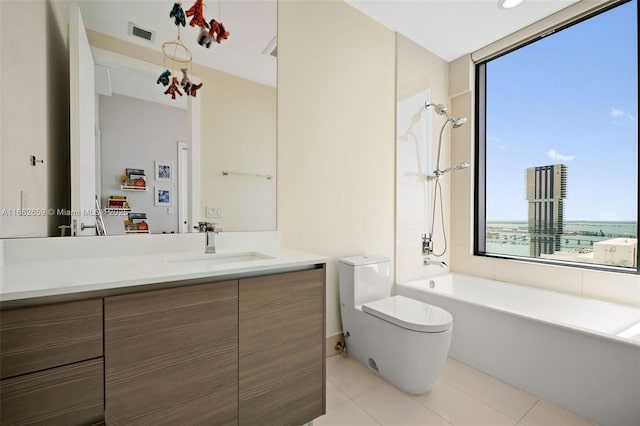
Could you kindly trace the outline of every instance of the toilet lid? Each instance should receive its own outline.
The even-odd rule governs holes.
[[[453,318],[450,313],[443,309],[429,304],[402,296],[394,296],[361,305],[363,311],[404,328],[422,332],[441,332],[450,330]]]

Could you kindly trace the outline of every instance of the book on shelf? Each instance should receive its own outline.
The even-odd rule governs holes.
[[[123,188],[142,189],[146,189],[146,177],[145,173],[143,169],[137,169],[125,168],[125,174],[121,176],[121,185]]]
[[[127,196],[119,196],[111,195],[107,201],[107,209],[118,210],[129,210],[130,206],[127,200]]]

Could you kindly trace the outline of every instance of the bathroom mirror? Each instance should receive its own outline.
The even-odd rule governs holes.
[[[163,98],[165,88],[155,83],[158,76],[138,75],[125,67],[109,70],[102,61],[96,64],[96,90],[101,94],[96,97],[97,118],[94,124],[98,141],[96,159],[96,189],[103,210],[108,207],[110,198],[126,197],[133,213],[147,213],[151,233],[179,233],[179,194],[188,194],[191,207],[188,217],[187,231],[200,220],[215,222],[226,231],[258,231],[275,229],[276,96],[277,59],[276,55],[277,1],[218,1],[204,0],[204,17],[222,22],[230,33],[228,39],[212,43],[209,48],[196,43],[201,29],[189,25],[190,17],[186,18],[186,26],[180,28],[180,38],[193,54],[193,63],[186,68],[195,81],[204,84],[198,92],[200,146],[188,153],[199,161],[199,169],[183,188],[184,179],[178,179],[183,160],[179,158],[180,146],[191,148],[191,111],[183,100],[181,110],[184,118],[176,119],[187,131],[176,137],[171,148],[158,148],[153,136],[140,136],[140,129],[133,129],[137,122],[146,122],[145,128],[166,126],[168,120],[159,118],[157,126],[144,121],[160,115],[149,111],[150,101],[143,101],[131,91],[131,97],[114,90],[109,97],[104,94],[104,82],[117,86],[122,77],[150,79]],[[86,28],[91,48],[129,57],[133,60],[172,70],[181,79],[180,65],[169,63],[161,52],[162,43],[178,39],[177,27],[169,16],[173,3],[159,0],[127,1],[94,0],[77,2]],[[0,227],[2,237],[56,236],[51,226],[36,224],[37,218],[12,217]],[[56,197],[48,184],[29,186],[28,191],[18,190],[15,202],[3,193],[1,209],[43,208],[35,200]],[[127,174],[127,169],[145,170],[146,192],[121,191],[121,175]],[[65,14],[69,7],[60,4],[69,2],[42,0],[45,11],[41,17],[50,28],[53,15]],[[104,217],[109,236],[123,234],[123,217]],[[3,140],[2,165],[12,161],[12,150],[4,148],[11,141]],[[129,102],[130,114],[124,114],[125,107],[106,104],[116,99]],[[114,119],[125,118],[125,122],[102,123],[106,113]],[[170,171],[168,176],[157,176],[158,166]],[[190,0],[182,3],[185,12],[195,2]],[[143,119],[133,115],[136,111],[147,116]],[[111,146],[112,140],[121,141],[119,146]],[[38,93],[25,93],[29,97],[37,97]],[[120,135],[112,135],[114,129],[120,129]],[[156,102],[161,107],[172,108]]]

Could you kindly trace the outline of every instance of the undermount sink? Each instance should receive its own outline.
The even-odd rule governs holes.
[[[257,252],[251,252],[223,253],[206,253],[198,255],[186,256],[179,256],[167,258],[167,262],[206,262],[210,264],[222,264],[253,261],[268,259],[273,259],[274,257]]]

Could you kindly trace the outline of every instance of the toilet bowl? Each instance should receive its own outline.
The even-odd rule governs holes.
[[[446,361],[450,345],[453,320],[451,314],[444,309],[402,296],[392,296],[392,283],[390,275],[390,258],[382,256],[355,256],[339,259],[339,284],[341,315],[347,351],[349,355],[401,390],[413,394],[421,394],[429,391],[437,379]]]

